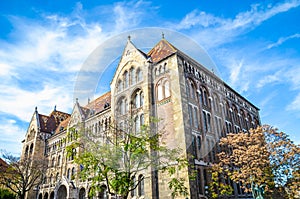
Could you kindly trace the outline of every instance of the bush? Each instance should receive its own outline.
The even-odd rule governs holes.
[[[9,191],[10,190],[0,188],[0,199],[15,199],[16,197],[14,194]]]

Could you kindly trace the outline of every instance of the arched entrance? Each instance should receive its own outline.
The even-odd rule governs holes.
[[[63,185],[61,185],[58,190],[57,193],[57,199],[66,199],[67,195],[67,190],[65,186]]]
[[[48,194],[47,191],[44,195],[44,199],[48,199]]]
[[[97,198],[102,199],[107,199],[108,198],[107,195],[107,186],[105,185],[101,185],[99,193],[99,197]]]
[[[81,188],[79,192],[79,199],[85,199],[85,188]]]
[[[38,199],[42,199],[42,193],[40,193],[38,197]]]
[[[52,191],[50,195],[50,199],[54,199],[54,191]]]

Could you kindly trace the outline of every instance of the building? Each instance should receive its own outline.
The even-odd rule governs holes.
[[[195,180],[188,179],[190,170],[180,175],[186,176],[190,199],[206,198],[207,187],[209,179],[208,169],[210,163],[215,161],[216,144],[220,138],[226,136],[227,133],[245,131],[260,124],[259,109],[246,99],[235,91],[212,72],[175,47],[163,37],[147,54],[136,48],[129,38],[111,82],[111,90],[98,98],[82,106],[77,100],[71,114],[60,112],[55,109],[49,116],[40,114],[36,109],[32,117],[23,145],[22,157],[33,156],[46,156],[49,167],[44,177],[44,182],[39,186],[38,193],[29,193],[30,198],[36,194],[39,199],[46,198],[87,198],[90,187],[88,182],[83,182],[76,178],[76,173],[81,169],[73,161],[73,157],[67,157],[65,148],[72,140],[74,135],[67,133],[67,129],[79,123],[83,125],[84,129],[100,133],[105,131],[112,120],[117,121],[118,125],[122,125],[124,114],[133,113],[136,125],[149,121],[150,117],[162,118],[169,137],[167,138],[169,147],[177,146],[183,149],[184,153],[193,155],[192,161],[195,166],[197,175]],[[145,179],[143,189],[132,198],[171,198],[166,182],[164,174],[157,173],[144,173]],[[247,197],[239,185],[229,181],[234,188],[236,197],[242,198]],[[103,185],[104,191],[98,194],[98,198],[114,198],[106,193],[104,183]],[[77,154],[78,150],[74,149],[73,155]]]

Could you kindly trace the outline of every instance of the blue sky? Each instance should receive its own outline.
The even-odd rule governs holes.
[[[148,27],[157,27],[164,28],[181,33],[192,39],[204,48],[216,64],[219,76],[229,85],[261,109],[260,113],[262,123],[272,125],[289,134],[293,140],[300,144],[299,128],[300,112],[300,0],[278,1],[272,0],[258,1],[221,0],[183,1],[104,1],[98,0],[88,1],[54,0],[50,1],[24,0],[0,1],[0,133],[0,149],[17,154],[21,151],[21,141],[24,137],[29,122],[36,106],[40,113],[48,115],[53,109],[55,104],[60,111],[71,112],[73,104],[73,92],[78,72],[89,55],[103,42],[121,33],[134,29]]]

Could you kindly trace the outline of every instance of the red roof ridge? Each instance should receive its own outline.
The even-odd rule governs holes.
[[[158,62],[167,57],[179,51],[178,50],[178,49],[171,44],[165,39],[161,39],[148,53],[148,54],[146,55],[151,56],[153,63]]]
[[[95,114],[102,111],[108,107],[106,107],[104,106],[108,103],[110,107],[111,101],[111,91],[109,91],[105,93],[97,98],[93,100],[83,107],[85,109],[89,109],[93,110],[94,115]]]

